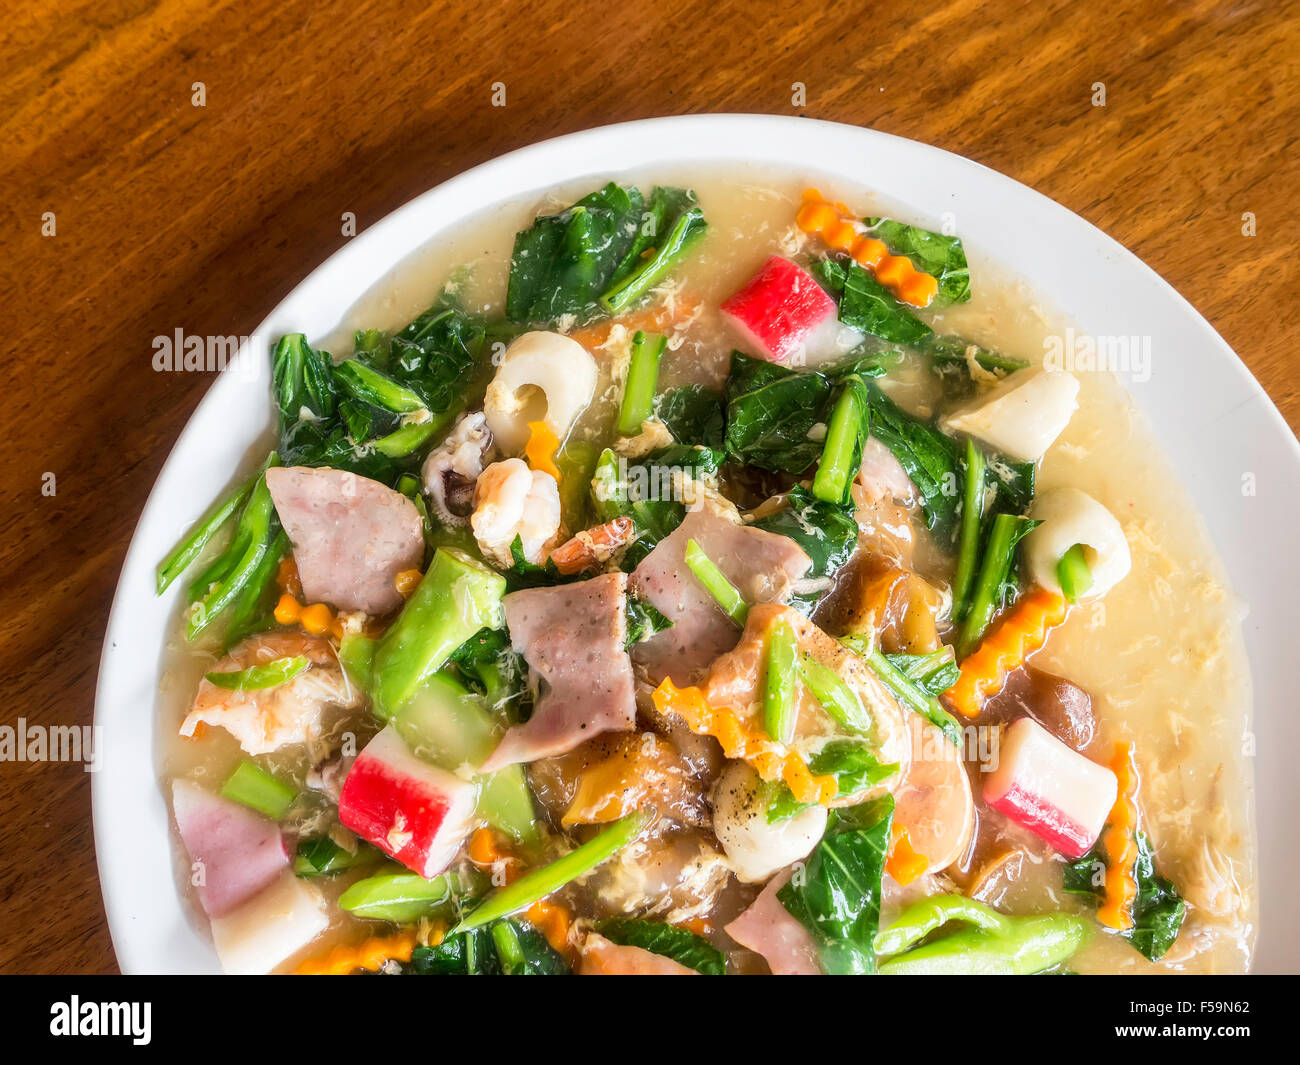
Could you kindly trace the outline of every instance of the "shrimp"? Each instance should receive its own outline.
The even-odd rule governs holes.
[[[231,734],[249,755],[267,754],[287,744],[305,743],[319,735],[323,710],[328,705],[349,709],[359,704],[362,695],[348,680],[328,640],[293,632],[272,632],[250,637],[239,644],[213,667],[214,672],[237,671],[285,657],[306,656],[309,667],[285,683],[262,689],[233,690],[220,688],[206,679],[201,680],[193,703],[179,730],[183,737],[194,738],[201,724],[221,727]]]
[[[485,463],[495,450],[493,436],[487,426],[485,412],[479,411],[463,416],[442,443],[427,456],[422,468],[424,490],[438,519],[446,526],[459,527],[468,524],[477,479],[483,471]]]
[[[551,552],[550,558],[560,573],[569,575],[593,568],[603,563],[635,537],[635,525],[631,517],[621,516],[608,522],[580,532]]]
[[[520,540],[524,557],[530,563],[540,563],[558,537],[562,514],[557,482],[548,474],[530,469],[521,459],[512,458],[490,464],[479,477],[474,494],[475,508],[470,520],[475,537],[485,557],[506,569],[514,564],[510,548],[516,538]]]

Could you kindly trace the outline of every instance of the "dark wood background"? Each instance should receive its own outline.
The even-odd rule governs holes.
[[[881,129],[969,156],[1043,191],[1116,237],[1168,279],[1212,322],[1267,387],[1294,429],[1300,422],[1295,258],[1300,37],[1295,5],[1272,2],[987,3],[937,0],[904,14],[897,4],[537,1],[529,4],[166,0],[23,0],[6,8],[0,58],[0,422],[4,453],[0,466],[0,670],[5,696],[0,723],[88,724],[106,616],[129,536],[158,469],[210,377],[152,371],[150,341],[157,334],[246,335],[293,286],[341,244],[339,215],[353,210],[361,230],[409,198],[470,166],[538,139],[618,120],[694,112],[792,112],[792,83],[807,84],[806,115]],[[0,971],[99,972],[116,970],[95,873],[88,776],[78,765],[0,764]],[[507,107],[491,107],[492,83],[506,83]],[[1093,83],[1106,84],[1106,106],[1092,106]],[[193,83],[205,83],[206,107],[192,105]],[[1243,213],[1255,215],[1257,236],[1242,236]],[[55,474],[56,495],[41,494],[44,474]],[[44,213],[54,212],[55,235],[42,236]]]

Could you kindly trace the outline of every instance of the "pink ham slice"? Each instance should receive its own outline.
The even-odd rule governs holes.
[[[504,597],[505,616],[514,649],[523,654],[533,672],[545,685],[528,722],[511,728],[481,768],[488,773],[508,765],[561,754],[604,732],[632,729],[636,714],[634,677],[627,652],[625,604],[627,574],[611,573],[567,585],[521,590]]]
[[[446,869],[473,827],[472,818],[476,803],[476,788],[472,782],[415,757],[391,723],[371,740],[356,759],[344,782],[339,801],[340,823],[421,876],[431,878]]]
[[[304,594],[309,602],[324,602],[345,610],[383,616],[401,607],[403,600],[392,582],[399,571],[420,567],[424,545],[420,514],[407,497],[375,481],[342,470],[299,467],[274,467],[266,471],[266,482],[281,521],[291,541]]]
[[[836,303],[807,271],[788,259],[773,255],[745,286],[721,305],[721,310],[729,319],[747,353],[776,363],[815,362],[834,351],[840,330]]]
[[[784,907],[776,894],[790,879],[793,869],[786,869],[774,876],[755,900],[741,915],[724,927],[728,935],[740,945],[761,955],[767,962],[774,975],[822,975],[816,944],[810,933]]]
[[[685,564],[686,545],[692,538],[751,604],[784,601],[794,584],[812,566],[809,557],[793,540],[778,534],[740,525],[704,508],[690,511],[680,526],[656,546],[637,567],[632,576],[632,586],[674,624],[633,647],[633,657],[655,685],[668,676],[678,685],[694,683],[716,658],[735,647],[741,634]]]
[[[669,958],[639,947],[615,944],[597,933],[589,933],[584,941],[578,975],[630,976],[649,975],[678,975],[697,976],[702,974]]]
[[[176,780],[172,787],[173,810],[184,847],[202,881],[196,887],[199,902],[210,917],[219,917],[233,910],[268,886],[288,866],[289,858],[279,826],[247,807],[184,780]]]

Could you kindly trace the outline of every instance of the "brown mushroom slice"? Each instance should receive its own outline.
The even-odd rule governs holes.
[[[915,717],[911,726],[913,745],[912,759],[903,782],[895,794],[895,823],[907,829],[912,850],[927,859],[927,873],[944,869],[962,857],[972,838],[975,824],[974,800],[960,750],[936,727]]]

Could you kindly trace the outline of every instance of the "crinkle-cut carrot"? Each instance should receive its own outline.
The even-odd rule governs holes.
[[[281,625],[287,626],[297,623],[309,634],[319,635],[327,631],[341,640],[344,634],[342,622],[334,614],[327,605],[320,603],[304,606],[292,594],[285,592],[278,601],[273,613],[275,620]]]
[[[559,449],[560,442],[557,436],[544,421],[528,422],[529,436],[524,453],[529,466],[533,469],[549,474],[558,483],[560,479],[560,472],[555,462],[555,456]]]
[[[699,299],[679,296],[670,302],[666,301],[649,308],[643,308],[610,320],[600,322],[571,332],[568,336],[590,350],[599,349],[608,341],[615,325],[622,325],[630,335],[638,331],[665,333],[678,323],[691,320],[702,309]]]
[[[295,972],[299,975],[346,975],[359,971],[376,971],[390,960],[409,962],[417,942],[417,932],[413,929],[407,929],[389,936],[374,936],[354,945],[339,945],[322,956],[302,963]]]
[[[1065,621],[1068,605],[1061,595],[1039,588],[1024,596],[991,634],[985,636],[979,647],[961,662],[959,679],[945,694],[956,710],[969,719],[978,716],[985,700],[1001,691],[1008,673],[1024,663],[1029,654],[1043,645],[1051,629]]]
[[[568,575],[577,573],[605,562],[620,548],[631,541],[635,534],[635,523],[631,517],[621,516],[600,525],[579,532],[550,553],[550,559],[561,574]]]
[[[796,216],[796,224],[802,231],[819,236],[832,249],[845,253],[860,265],[872,271],[877,280],[903,302],[921,308],[927,307],[938,293],[938,280],[931,275],[917,270],[907,256],[891,256],[885,243],[862,232],[846,206],[825,201],[818,190],[808,189],[803,192],[803,203]]]
[[[929,865],[928,859],[914,850],[911,844],[909,830],[896,822],[891,827],[891,845],[885,865],[886,872],[901,886],[909,884],[925,873]]]
[[[833,776],[812,774],[798,753],[772,740],[762,731],[730,711],[711,707],[700,687],[677,688],[669,678],[653,691],[653,700],[660,713],[671,712],[681,717],[694,733],[712,735],[720,743],[726,758],[747,761],[765,781],[782,780],[799,802],[828,805],[838,792],[838,784]]]
[[[1138,824],[1138,810],[1136,799],[1139,782],[1132,742],[1119,742],[1116,746],[1111,766],[1118,780],[1118,797],[1108,819],[1108,826],[1103,836],[1103,845],[1108,861],[1104,882],[1103,900],[1097,915],[1100,922],[1110,928],[1123,931],[1133,927],[1133,904],[1138,893],[1134,870],[1138,852],[1136,836]]]

